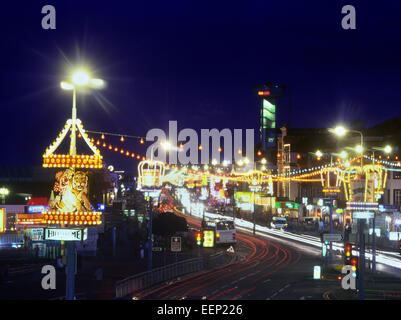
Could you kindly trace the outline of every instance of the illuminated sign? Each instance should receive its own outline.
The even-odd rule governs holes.
[[[104,211],[105,209],[105,204],[101,203],[99,203],[98,206],[98,210],[100,211]]]
[[[203,247],[214,247],[214,231],[212,230],[204,230],[203,233]]]
[[[4,208],[0,208],[0,233],[4,233],[5,231],[5,210]]]
[[[40,213],[27,214],[23,213],[25,214],[17,214],[17,217],[16,224],[21,225],[27,224],[31,225],[42,224],[43,222],[43,215]]]
[[[321,190],[325,193],[339,193],[341,191],[340,187],[326,187]]]
[[[39,205],[35,205],[33,206],[28,206],[28,210],[27,208],[28,213],[44,213],[42,212],[47,211],[48,207],[47,206]]]
[[[60,229],[46,228],[45,231],[45,240],[49,240],[68,241],[83,241],[87,239],[87,228],[83,229]]]
[[[28,229],[30,233],[31,239],[33,241],[43,241],[44,239],[43,237],[44,233],[44,229],[42,228],[31,228],[33,229]]]
[[[276,202],[275,205],[276,208],[282,208],[286,209],[284,208],[293,209],[298,209],[299,205],[298,203],[288,202]]]
[[[101,218],[102,213],[94,211],[86,212],[62,213],[54,211],[44,212],[42,215],[42,222],[46,224],[53,224],[76,225],[99,225],[102,223]]]
[[[357,202],[356,202],[347,202],[346,205],[346,209],[349,210],[366,210],[370,211],[371,210],[375,211],[378,210],[378,203]]]
[[[258,95],[261,96],[270,96],[270,91],[258,91]]]
[[[372,219],[374,217],[374,213],[372,212],[354,212],[353,214],[353,218],[356,219]]]
[[[174,252],[181,252],[181,237],[171,237],[171,251]]]
[[[316,279],[320,279],[321,277],[321,267],[319,266],[314,266],[313,278]]]

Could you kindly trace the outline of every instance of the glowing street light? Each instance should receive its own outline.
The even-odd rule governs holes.
[[[343,151],[340,153],[340,157],[343,159],[346,159],[348,155],[347,154],[345,151]]]
[[[329,132],[331,132],[338,136],[344,136],[346,134],[348,130],[342,126],[338,126],[334,128],[329,128]]]
[[[9,194],[9,190],[8,189],[3,187],[4,188],[0,188],[0,194],[2,197],[2,203],[4,206],[5,202],[5,197]]]
[[[82,70],[78,70],[74,72],[72,76],[72,81],[75,85],[80,86],[84,86],[88,84],[89,83],[90,77],[88,73],[86,71]]]
[[[334,128],[329,128],[328,131],[335,134],[336,135],[341,137],[342,136],[343,136],[349,132],[352,132],[360,134],[361,140],[361,142],[358,149],[357,150],[361,155],[361,168],[363,164],[363,155],[362,153],[364,148],[363,147],[363,135],[361,131],[348,129],[342,126],[338,126]]]
[[[362,153],[363,151],[363,147],[361,145],[357,145],[355,148],[355,149],[358,153]]]
[[[77,120],[76,97],[76,92],[78,88],[83,88],[88,87],[94,89],[102,89],[105,84],[104,80],[100,79],[92,79],[88,72],[81,68],[73,72],[70,81],[61,81],[60,85],[63,90],[72,90],[73,92],[72,120],[71,137],[70,151],[70,155],[76,155],[76,130]]]
[[[324,155],[323,154],[321,151],[317,150],[315,154],[317,154],[315,155],[320,158]]]
[[[267,161],[264,157],[261,161],[261,162],[264,166],[267,162]]]
[[[392,147],[388,145],[384,148],[384,152],[387,153],[391,153],[392,149]]]

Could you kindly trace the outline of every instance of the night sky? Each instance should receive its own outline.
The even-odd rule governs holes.
[[[268,81],[286,85],[291,91],[293,110],[290,122],[293,127],[328,127],[337,123],[360,119],[370,126],[400,115],[401,85],[401,1],[395,1],[206,1],[75,1],[2,0],[0,15],[1,51],[0,105],[1,119],[0,133],[2,148],[0,165],[40,165],[45,148],[55,139],[67,119],[71,117],[72,93],[61,90],[59,84],[66,76],[70,66],[86,63],[97,77],[105,79],[108,84],[107,89],[78,97],[78,117],[84,122],[85,129],[144,136],[150,128],[168,128],[168,120],[177,120],[179,128],[207,129],[218,128],[258,128],[259,103],[254,87]],[[341,7],[350,3],[356,7],[356,30],[342,30],[341,25]],[[42,7],[48,3],[56,7],[56,30],[41,29]],[[278,104],[278,126],[287,123],[290,97],[285,97]],[[137,162],[118,161],[121,157],[102,151],[107,162],[113,163],[116,168],[136,166]],[[126,140],[128,150],[144,153],[145,149],[135,140]]]

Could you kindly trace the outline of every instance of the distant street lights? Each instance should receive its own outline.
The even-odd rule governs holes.
[[[372,163],[374,163],[375,159],[375,151],[379,151],[383,152],[387,154],[390,154],[392,151],[392,147],[389,145],[384,146],[386,147],[372,147],[371,151],[372,151],[373,155],[372,153]]]
[[[2,197],[2,203],[4,206],[5,202],[5,197],[9,194],[9,190],[6,188],[2,187],[1,189],[0,187],[0,194]]]

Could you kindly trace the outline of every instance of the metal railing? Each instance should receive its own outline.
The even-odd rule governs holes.
[[[161,267],[153,269],[152,272],[143,272],[117,282],[116,285],[116,298],[119,298],[127,296],[136,292],[152,286],[161,282],[173,279],[182,275],[202,271],[200,270],[211,268],[220,264],[224,257],[224,253],[220,252],[206,257],[193,258]]]

